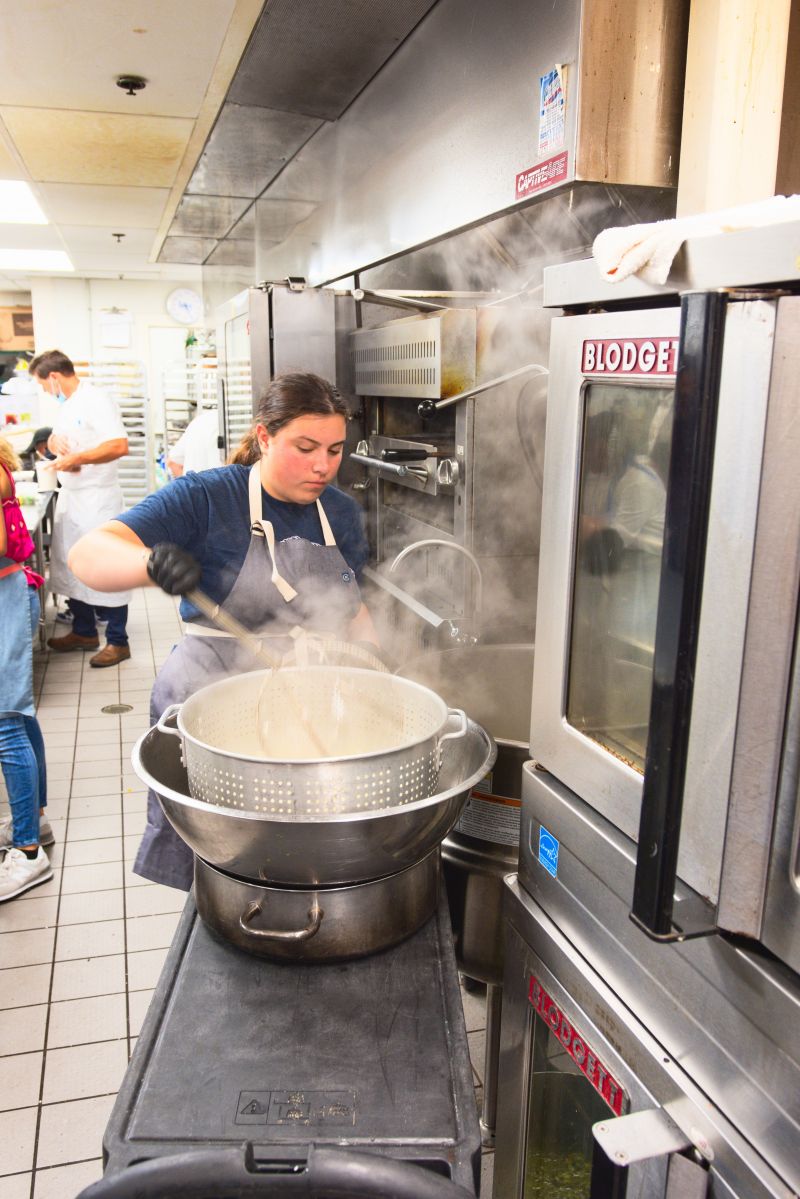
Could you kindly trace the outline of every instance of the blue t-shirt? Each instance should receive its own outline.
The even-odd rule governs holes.
[[[197,473],[189,472],[143,500],[132,509],[115,518],[133,530],[147,547],[169,541],[191,553],[203,567],[199,587],[217,603],[222,603],[231,590],[246,557],[251,540],[248,486],[250,466],[230,465]],[[360,507],[352,498],[333,486],[327,486],[320,499],[342,556],[358,578],[368,558],[368,549]],[[277,542],[296,536],[317,544],[325,544],[316,503],[300,504],[278,501],[262,489],[262,516],[273,524]],[[197,610],[184,599],[180,611],[184,620],[197,616]]]

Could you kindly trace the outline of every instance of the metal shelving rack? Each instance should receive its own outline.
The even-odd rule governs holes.
[[[164,440],[167,453],[177,441],[200,407],[216,406],[217,400],[217,363],[214,357],[206,357],[194,362],[177,361],[165,368],[162,377]]]
[[[126,505],[131,507],[154,489],[154,467],[150,454],[151,432],[143,364],[133,361],[83,360],[74,363],[76,374],[104,390],[117,402],[128,435],[129,453],[119,461],[119,479]]]

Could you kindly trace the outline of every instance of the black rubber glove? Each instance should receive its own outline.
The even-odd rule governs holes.
[[[183,595],[197,586],[201,576],[201,567],[193,556],[173,543],[161,543],[154,546],[147,562],[147,572],[150,578],[169,595]]]

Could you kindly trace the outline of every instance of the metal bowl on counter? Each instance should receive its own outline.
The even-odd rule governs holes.
[[[497,752],[493,739],[476,723],[467,719],[464,736],[442,744],[438,793],[420,801],[373,811],[316,816],[273,815],[213,805],[191,798],[179,740],[155,726],[140,738],[131,754],[136,775],[157,794],[164,812],[175,830],[201,859],[230,874],[289,887],[312,887],[346,885],[392,875],[423,859],[446,836],[459,817],[472,788],[493,766]]]

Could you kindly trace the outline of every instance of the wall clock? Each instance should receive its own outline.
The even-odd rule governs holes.
[[[200,295],[190,288],[177,288],[168,295],[166,302],[166,309],[172,319],[182,324],[188,325],[197,324],[202,320],[204,309],[203,301]]]

